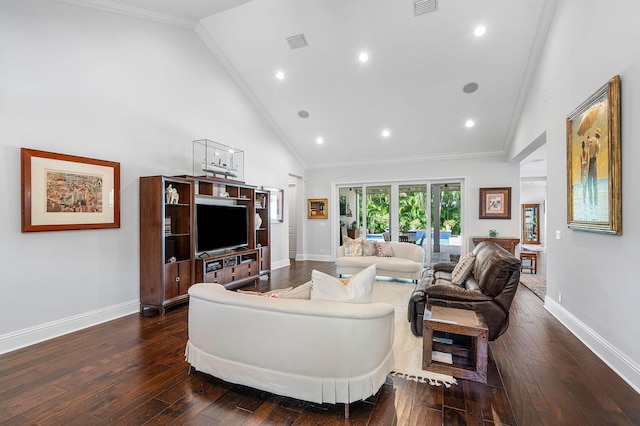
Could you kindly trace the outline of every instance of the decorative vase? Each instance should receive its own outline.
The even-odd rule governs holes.
[[[498,231],[493,229],[489,231],[489,237],[492,238],[497,238],[498,236]]]
[[[255,217],[255,229],[259,229],[260,228],[262,224],[262,220],[260,215],[258,214],[256,214]]]

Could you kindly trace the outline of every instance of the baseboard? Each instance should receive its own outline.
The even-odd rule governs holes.
[[[134,313],[139,312],[140,303],[138,299],[84,313],[70,317],[20,330],[0,336],[0,354],[6,353],[12,351],[73,332]]]
[[[296,260],[309,261],[316,261],[333,262],[334,260],[332,256],[328,255],[327,255],[305,254],[301,256],[303,258],[296,257]]]
[[[547,296],[544,305],[547,310],[564,325],[596,355],[611,368],[637,392],[640,393],[640,365],[622,352],[564,308],[554,300]]]
[[[271,270],[274,270],[289,266],[290,266],[290,261],[289,259],[285,259],[276,262],[272,262],[271,266]]]

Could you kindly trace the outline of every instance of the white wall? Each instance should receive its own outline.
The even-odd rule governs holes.
[[[547,220],[547,274],[548,282],[546,306],[572,329],[587,344],[636,388],[640,391],[640,340],[633,335],[640,325],[637,309],[640,292],[633,256],[637,251],[640,229],[640,222],[634,218],[640,207],[640,194],[633,185],[640,180],[640,171],[635,165],[640,157],[640,121],[636,119],[640,114],[640,51],[637,46],[640,35],[640,27],[634,18],[640,14],[640,3],[633,0],[614,0],[605,2],[594,0],[560,0],[513,145],[511,156],[515,156],[540,134],[546,130],[548,159]],[[622,131],[622,165],[623,235],[615,236],[569,230],[566,225],[566,149],[565,122],[567,115],[616,74],[621,75]],[[556,231],[562,231],[562,240],[555,239]],[[557,301],[562,293],[562,305]]]
[[[463,233],[468,238],[475,236],[488,236],[490,229],[497,229],[500,235],[519,237],[520,233],[519,206],[519,165],[515,163],[507,163],[503,158],[473,158],[461,160],[444,160],[381,164],[377,165],[308,169],[306,175],[306,198],[330,198],[330,220],[315,220],[305,219],[305,242],[304,251],[306,259],[331,260],[336,256],[332,251],[332,245],[338,238],[338,223],[332,213],[337,214],[337,193],[331,194],[334,184],[367,183],[386,182],[390,181],[465,178],[466,184],[463,194]],[[479,191],[480,187],[512,187],[512,220],[482,220],[478,219],[479,209]],[[465,245],[470,248],[470,242]]]
[[[144,174],[192,174],[192,140],[206,137],[245,150],[245,181],[250,184],[287,188],[289,172],[303,177],[304,171],[192,29],[171,26],[49,0],[0,0],[0,148],[2,155],[0,174],[4,190],[0,221],[3,305],[0,311],[0,352],[79,327],[137,310],[139,298],[139,275],[138,178]],[[121,229],[105,230],[20,233],[20,147],[25,147],[121,162]],[[286,223],[272,225],[272,262],[288,262]]]

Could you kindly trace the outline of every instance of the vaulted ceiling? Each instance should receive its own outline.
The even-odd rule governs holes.
[[[290,148],[308,168],[337,164],[378,163],[424,158],[459,158],[493,155],[506,155],[518,123],[521,110],[553,12],[552,0],[262,0],[73,0],[77,3],[95,4],[144,17],[193,27]],[[292,48],[287,38],[302,35],[306,46]],[[474,36],[474,30],[481,25],[487,29],[483,36]],[[243,141],[219,141],[241,147]],[[359,60],[362,53],[369,55],[366,63]]]

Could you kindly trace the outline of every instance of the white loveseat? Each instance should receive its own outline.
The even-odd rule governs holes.
[[[420,245],[409,243],[389,241],[392,248],[394,256],[390,257],[368,256],[346,256],[344,246],[338,247],[336,261],[336,272],[339,276],[346,275],[351,275],[359,272],[372,264],[376,264],[377,276],[384,276],[409,279],[416,281],[421,278],[421,274],[423,270],[424,250]]]
[[[348,403],[365,399],[377,392],[393,368],[394,309],[392,305],[381,303],[359,304],[319,300],[269,298],[232,292],[217,284],[197,284],[190,287],[189,326],[189,338],[186,348],[186,358],[192,368],[232,383],[240,384],[281,395],[318,403],[345,403],[345,414],[348,418]]]

